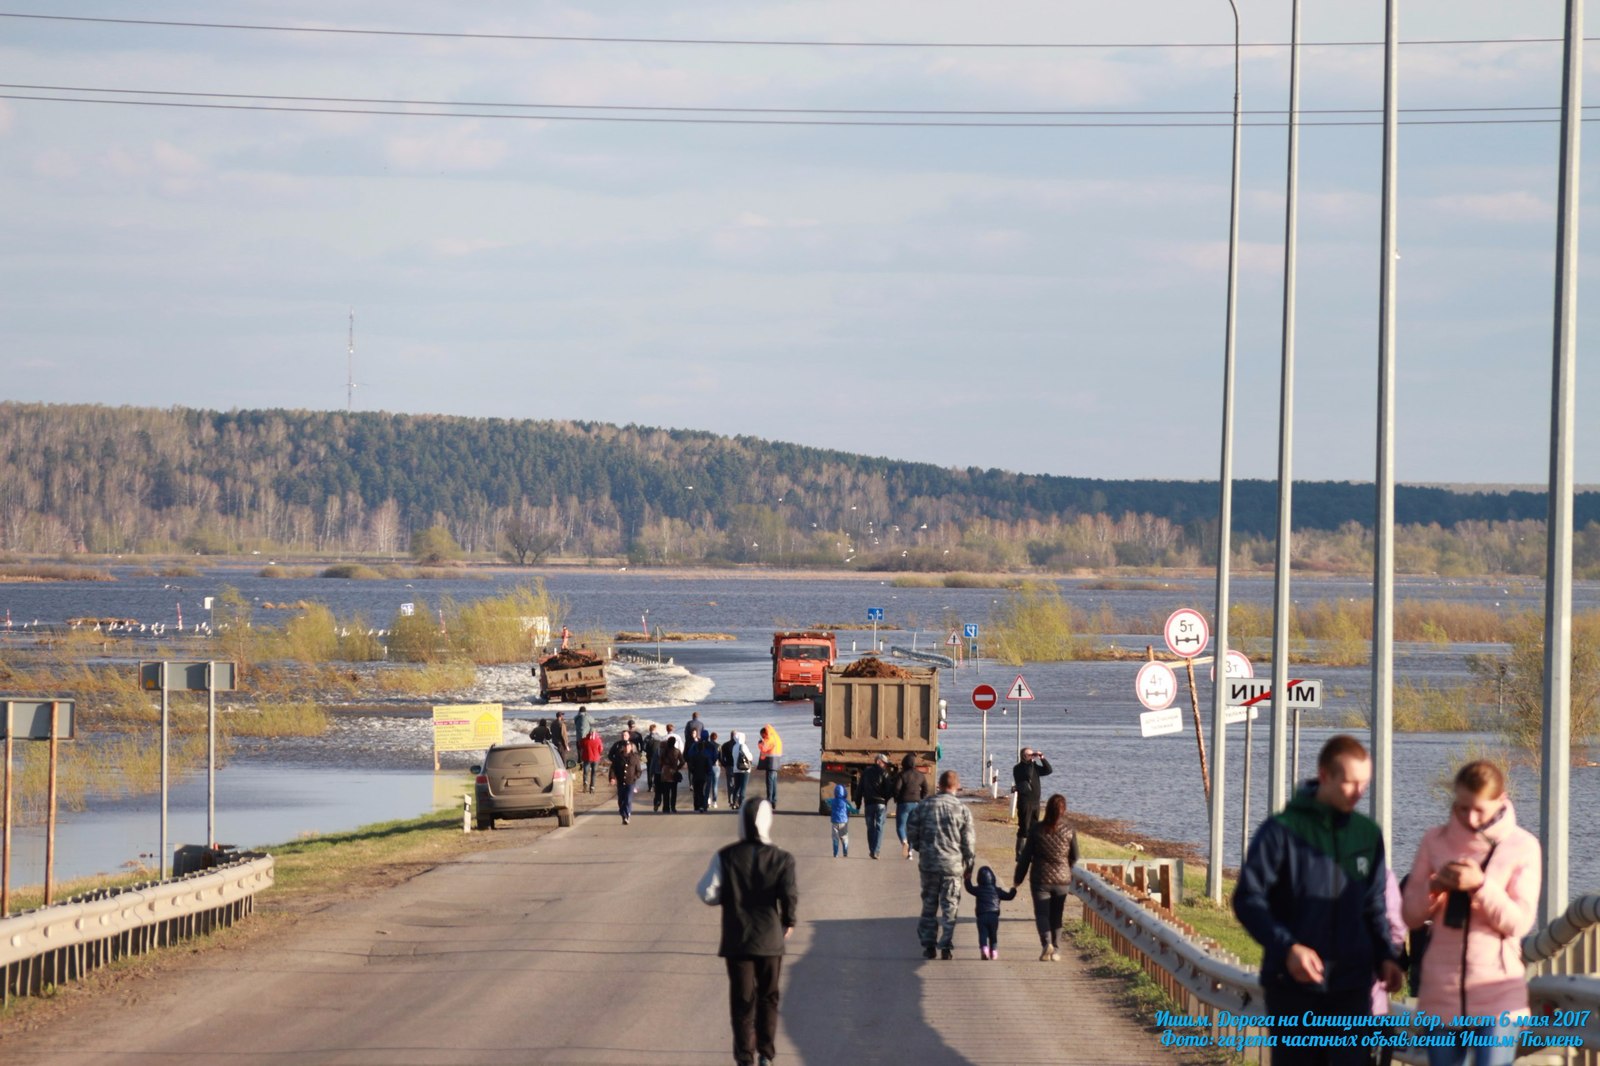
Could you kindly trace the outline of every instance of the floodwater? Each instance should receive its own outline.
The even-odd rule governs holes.
[[[817,763],[809,704],[772,704],[767,653],[772,629],[857,622],[874,606],[886,610],[883,642],[942,650],[949,620],[984,623],[1004,592],[986,589],[900,589],[874,579],[672,574],[628,570],[546,574],[550,590],[567,600],[574,631],[642,628],[731,633],[735,641],[662,645],[662,660],[614,666],[612,702],[597,708],[603,718],[625,713],[681,726],[695,708],[714,730],[754,733],[769,722],[781,730],[788,759]],[[1021,742],[1045,750],[1056,768],[1046,787],[1066,794],[1071,808],[1125,820],[1139,833],[1204,844],[1209,829],[1193,722],[1183,694],[1184,733],[1145,739],[1139,735],[1133,663],[1028,664],[1020,670],[983,660],[940,674],[951,725],[942,738],[944,760],[970,782],[979,777],[984,717],[968,701],[972,686],[985,681],[1004,691],[1020,671],[1038,699],[1023,705]],[[217,839],[252,848],[458,804],[471,755],[446,756],[444,771],[433,774],[428,727],[420,707],[412,714],[348,714],[321,738],[243,741],[218,777]],[[87,615],[164,623],[172,640],[180,605],[187,625],[205,617],[201,599],[231,585],[256,603],[311,601],[384,627],[404,602],[470,601],[524,583],[527,575],[417,582],[261,579],[251,571],[219,570],[182,580],[121,574],[118,582],[0,586],[0,607],[14,622],[9,641],[25,641],[22,625]],[[157,799],[93,797],[87,810],[61,814],[56,859],[57,879],[116,870],[158,850]],[[1406,734],[1396,736],[1393,853],[1398,870],[1407,870],[1421,833],[1446,815],[1448,774],[1473,742],[1494,746],[1494,736]],[[1158,620],[1181,605],[1212,613],[1212,582],[1191,578],[1132,589],[1096,589],[1091,582],[1062,581],[1065,597],[1090,613],[1106,604],[1121,617]],[[1300,747],[1302,776],[1310,776],[1320,742],[1358,716],[1369,703],[1370,669],[1316,667],[1311,672],[1326,682],[1325,709],[1307,713]],[[1511,611],[1541,608],[1541,586],[1411,579],[1397,582],[1397,599],[1459,600]],[[509,733],[526,731],[536,717],[554,712],[538,706],[525,665],[481,671],[478,685],[449,699],[503,702]],[[1396,679],[1448,684],[1465,679],[1465,654],[1482,648],[1398,645]],[[206,838],[204,774],[179,782],[171,795],[169,840],[174,844]],[[1225,862],[1234,866],[1241,856],[1244,725],[1228,734]],[[1570,844],[1573,895],[1600,888],[1600,824],[1576,819]],[[1004,780],[1019,740],[1015,704],[1004,704],[988,715],[988,748]],[[43,841],[38,827],[18,826],[13,841],[13,882],[21,884],[43,880]],[[1369,582],[1306,578],[1294,584],[1298,601],[1368,598]],[[1265,816],[1267,732],[1264,718],[1254,728],[1249,824]],[[1538,830],[1539,782],[1535,770],[1512,771],[1520,822]],[[1600,767],[1572,768],[1572,810],[1600,810]],[[1235,601],[1267,603],[1271,580],[1240,578],[1233,583]],[[840,631],[841,654],[869,650],[871,630]],[[1600,584],[1584,582],[1574,590],[1578,610],[1600,609]],[[1202,669],[1200,703],[1209,748],[1209,681]],[[1154,632],[1118,638],[1130,648],[1161,641]],[[257,619],[272,622],[288,615],[262,607]],[[651,661],[657,649],[650,644],[629,650]]]

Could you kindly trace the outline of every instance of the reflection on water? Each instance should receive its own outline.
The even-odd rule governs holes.
[[[574,629],[636,629],[643,610],[667,629],[732,632],[737,641],[665,647],[681,669],[672,674],[629,665],[636,691],[625,703],[596,707],[603,717],[625,711],[682,726],[692,701],[713,730],[754,735],[764,723],[780,729],[790,760],[818,762],[809,704],[772,704],[767,653],[773,628],[864,620],[867,606],[884,606],[890,626],[879,633],[887,643],[942,643],[947,618],[984,623],[1002,592],[983,589],[901,589],[862,579],[801,580],[663,576],[646,573],[553,573],[548,585],[571,603]],[[415,715],[342,715],[325,737],[245,740],[219,777],[218,832],[223,842],[253,847],[455,805],[473,755],[447,755],[439,778],[431,770],[430,728],[420,709]],[[1185,733],[1146,740],[1138,735],[1133,663],[1027,665],[1022,671],[1038,699],[1024,707],[1022,741],[1047,751],[1057,769],[1045,785],[1066,795],[1073,809],[1126,820],[1140,833],[1204,844],[1209,827],[1185,694]],[[198,600],[231,583],[252,599],[323,601],[341,615],[359,612],[384,625],[402,601],[475,600],[519,583],[517,575],[443,582],[276,580],[220,571],[186,580],[177,592],[159,578],[127,578],[114,584],[0,586],[0,603],[16,621],[92,615],[175,621],[175,598],[182,598],[187,618],[204,617]],[[97,800],[89,811],[63,814],[58,833],[57,878],[108,872],[157,849],[157,799]],[[1440,783],[1474,739],[1465,735],[1403,735],[1396,737],[1393,856],[1403,872],[1424,829],[1444,818],[1447,803]],[[978,778],[981,718],[967,697],[980,680],[1004,690],[1019,671],[984,662],[940,674],[952,726],[941,737],[946,762],[970,781]],[[1212,595],[1210,582],[1194,579],[1155,589],[1096,590],[1079,581],[1062,583],[1067,599],[1090,612],[1107,603],[1120,617],[1158,619],[1177,606],[1206,606]],[[1309,776],[1319,743],[1368,705],[1368,668],[1315,668],[1328,691],[1326,712],[1307,718],[1300,765]],[[1465,600],[1519,610],[1539,608],[1542,588],[1402,581],[1398,598]],[[1465,680],[1464,649],[1403,644],[1396,653],[1396,679],[1450,685]],[[206,833],[204,777],[179,783],[171,799],[171,842],[200,842]],[[1240,857],[1243,725],[1229,732],[1225,861],[1234,866]],[[1573,895],[1600,887],[1600,823],[1578,818],[1572,836]],[[18,826],[13,857],[15,884],[42,880],[42,832]],[[1018,740],[1014,712],[989,714],[989,745],[1005,781]],[[1300,600],[1367,596],[1368,583],[1342,579],[1296,581]],[[1512,771],[1519,819],[1537,833],[1539,781],[1535,770]],[[1257,722],[1250,822],[1265,817],[1267,729]],[[1572,809],[1600,809],[1600,768],[1573,767]],[[1239,579],[1234,600],[1266,602],[1272,593],[1270,580]],[[554,713],[518,698],[479,695],[507,703],[512,721]],[[1582,582],[1575,593],[1581,609],[1600,607],[1600,585]],[[841,632],[841,647],[867,651],[871,632]],[[531,688],[525,665],[506,669],[506,684]],[[1209,687],[1202,677],[1201,705],[1209,744]],[[1134,634],[1125,643],[1137,646],[1160,638]]]

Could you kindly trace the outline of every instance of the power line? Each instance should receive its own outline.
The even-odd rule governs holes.
[[[1155,49],[1203,49],[1234,48],[1233,42],[1092,42],[850,41],[828,40],[613,36],[406,30],[99,17],[0,12],[0,18],[75,23],[240,31],[407,38],[535,42],[715,46],[923,49],[1112,50]],[[1539,37],[1529,38],[1426,39],[1400,42],[1406,46],[1463,46],[1497,44],[1560,44],[1563,38]],[[1302,47],[1370,47],[1383,45],[1381,41],[1338,40],[1302,43]],[[1239,47],[1251,49],[1284,49],[1289,44],[1279,42],[1243,42]]]
[[[486,107],[512,109],[619,112],[677,112],[724,114],[962,116],[1190,116],[1231,115],[1231,110],[1209,109],[954,109],[836,108],[591,104],[355,97],[142,89],[17,83],[0,83],[0,89],[46,92],[87,93],[236,100],[259,100],[296,103],[348,104],[418,107]],[[1400,109],[1407,114],[1559,111],[1559,105],[1418,107]],[[1299,110],[1301,115],[1379,114],[1380,108],[1324,108]],[[1284,109],[1243,110],[1244,115],[1287,115]],[[1591,110],[1600,105],[1586,105]]]
[[[542,122],[546,121],[694,125],[941,128],[1118,128],[1138,129],[1229,128],[1232,122],[1182,121],[1178,122],[992,121],[933,120],[929,121],[780,118],[723,118],[684,116],[640,115],[508,114],[503,112],[427,111],[349,107],[313,107],[284,104],[219,103],[190,100],[109,99],[0,92],[0,99],[122,106],[315,114],[364,115],[418,118],[460,118]],[[1513,125],[1554,124],[1559,118],[1529,118],[1471,118],[1407,119],[1401,124],[1415,126]],[[1336,127],[1376,126],[1380,121],[1353,119],[1301,122],[1301,126]],[[1286,126],[1286,122],[1264,121],[1243,123],[1248,128],[1272,128]],[[1600,118],[1584,118],[1586,123]]]

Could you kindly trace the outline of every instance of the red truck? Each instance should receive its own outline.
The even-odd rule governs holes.
[[[775,632],[771,651],[773,668],[773,700],[812,699],[822,694],[824,673],[835,661],[837,654],[836,636],[831,631]]]

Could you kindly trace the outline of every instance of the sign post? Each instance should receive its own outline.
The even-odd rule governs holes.
[[[966,623],[963,627],[963,636],[968,643],[970,656],[975,670],[977,668],[978,648],[977,642],[980,630],[978,623]]]
[[[1006,699],[1017,701],[1017,749],[1019,759],[1022,748],[1022,701],[1030,701],[1035,698],[1021,674],[1019,674],[1008,691]]]
[[[47,906],[53,900],[53,872],[57,793],[58,741],[75,739],[75,700],[7,699],[0,701],[0,727],[4,734],[4,776],[3,797],[0,801],[0,819],[3,823],[3,838],[0,842],[0,918],[9,915],[9,898],[13,786],[14,737],[27,740],[47,740],[50,746],[47,786],[47,824],[44,889],[44,902]]]
[[[1185,659],[1192,711],[1196,728],[1198,751],[1204,791],[1209,805],[1211,794],[1211,785],[1198,702],[1193,660],[1203,652],[1210,638],[1209,626],[1204,616],[1194,609],[1182,608],[1170,615],[1164,626],[1164,635],[1167,646],[1172,653]]]
[[[997,701],[997,693],[991,685],[981,684],[972,689],[972,702],[982,713],[982,734],[980,763],[983,782],[986,786],[990,784],[992,766],[987,745],[987,731],[989,712]]]
[[[884,620],[885,615],[884,608],[880,607],[869,607],[867,610],[867,619],[873,623],[873,642],[872,646],[873,654],[876,655],[878,651],[878,624]]]
[[[207,847],[216,844],[215,817],[215,744],[216,722],[215,692],[235,690],[236,664],[231,661],[192,661],[160,660],[141,662],[139,666],[139,687],[145,691],[159,690],[161,695],[160,830],[159,873],[162,880],[166,880],[168,869],[168,808],[169,786],[170,691],[205,691],[208,695],[208,800]]]

